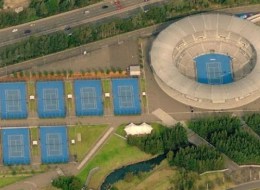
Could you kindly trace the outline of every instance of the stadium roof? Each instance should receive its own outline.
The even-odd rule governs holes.
[[[168,95],[181,102],[192,106],[207,109],[228,109],[241,106],[249,103],[259,98],[260,96],[260,82],[259,78],[260,74],[260,28],[249,21],[238,18],[234,16],[219,14],[199,14],[201,15],[190,16],[170,25],[170,26],[160,33],[154,42],[150,53],[151,57],[151,64],[155,78],[159,85]],[[254,69],[247,75],[243,77],[243,78],[232,83],[220,85],[211,85],[199,83],[181,73],[174,60],[173,52],[180,43],[182,39],[190,35],[195,39],[194,34],[202,33],[204,35],[206,31],[211,31],[217,35],[222,32],[231,32],[241,37],[237,39],[239,40],[245,39],[253,46],[256,53],[256,61]],[[233,43],[238,43],[238,41]]]

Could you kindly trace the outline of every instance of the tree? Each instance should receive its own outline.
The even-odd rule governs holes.
[[[57,178],[52,181],[52,185],[55,187],[60,188],[63,190],[79,190],[81,189],[83,185],[80,179],[74,176],[61,176]]]

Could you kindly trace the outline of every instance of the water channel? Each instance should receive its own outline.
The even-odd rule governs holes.
[[[127,173],[131,173],[136,174],[140,172],[148,172],[152,170],[155,166],[160,164],[162,160],[166,158],[166,154],[163,154],[149,160],[144,161],[129,165],[121,167],[121,168],[115,170],[107,176],[100,188],[102,190],[108,190],[111,185],[112,185],[118,181],[124,179],[124,178]]]

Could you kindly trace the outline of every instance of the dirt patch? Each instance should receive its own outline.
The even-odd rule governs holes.
[[[4,9],[14,9],[20,7],[21,7],[25,8],[29,6],[30,0],[4,0]]]

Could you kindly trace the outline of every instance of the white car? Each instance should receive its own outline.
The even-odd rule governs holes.
[[[84,14],[89,14],[90,11],[86,10],[85,9]]]
[[[13,29],[12,32],[17,32],[19,30],[17,29]]]

